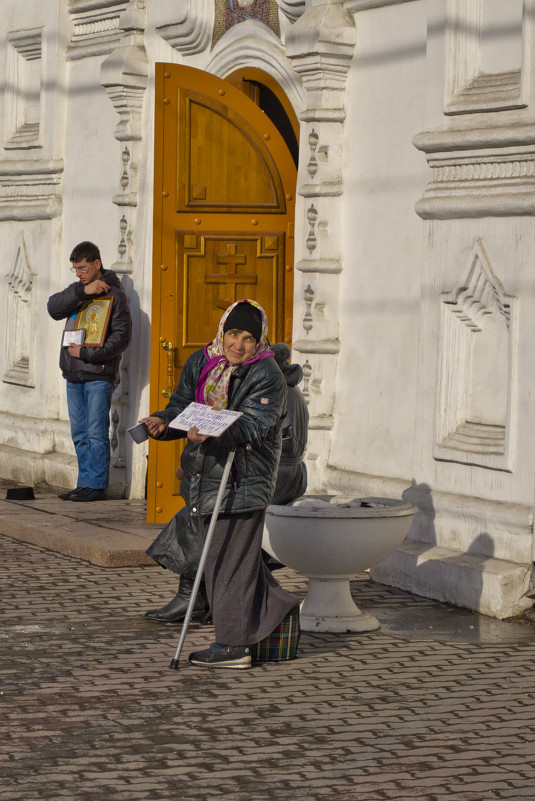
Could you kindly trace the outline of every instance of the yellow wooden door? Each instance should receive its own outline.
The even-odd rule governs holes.
[[[156,67],[153,287],[150,412],[164,408],[179,378],[181,368],[188,356],[214,338],[223,311],[238,298],[256,299],[268,314],[270,342],[291,341],[293,270],[293,237],[296,167],[282,136],[258,106],[230,83],[193,68],[160,63]],[[147,488],[147,521],[166,523],[183,504],[175,474],[180,458],[182,442],[150,442]]]

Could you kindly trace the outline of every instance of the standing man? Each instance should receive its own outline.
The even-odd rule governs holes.
[[[128,345],[131,337],[131,318],[125,293],[115,272],[103,268],[99,248],[91,242],[85,241],[76,246],[70,255],[71,269],[78,280],[49,298],[47,308],[51,317],[56,320],[66,319],[65,331],[74,330],[77,315],[84,301],[105,296],[113,297],[110,319],[102,346],[98,347],[73,344],[61,346],[59,365],[67,384],[67,398],[72,437],[78,462],[77,488],[59,495],[60,499],[81,502],[105,500],[109,477],[110,458],[109,419],[112,395],[117,377],[121,355]]]

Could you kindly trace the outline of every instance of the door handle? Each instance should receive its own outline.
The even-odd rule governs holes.
[[[167,366],[166,370],[167,376],[167,386],[161,390],[162,396],[166,398],[170,398],[174,389],[174,371],[175,349],[171,341],[163,339],[162,344],[163,349],[167,352]]]

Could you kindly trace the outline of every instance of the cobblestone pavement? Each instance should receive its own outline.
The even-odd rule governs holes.
[[[471,623],[472,637],[464,635],[451,615],[451,629],[444,628],[448,607],[370,582],[364,574],[352,584],[357,602],[391,624],[398,613],[419,621],[419,628],[400,634],[392,626],[367,634],[303,634],[296,661],[256,667],[249,671],[215,671],[189,666],[184,656],[178,673],[169,669],[181,628],[144,621],[142,612],[169,599],[176,589],[175,577],[155,567],[104,568],[0,536],[2,585],[0,760],[0,798],[4,801],[43,799],[93,801],[219,800],[232,801],[442,801],[475,801],[535,799],[535,627],[525,622],[498,624],[508,636],[481,636]],[[188,634],[184,655],[212,640],[212,628],[196,626]],[[281,583],[303,597],[306,582],[288,569],[278,572]]]

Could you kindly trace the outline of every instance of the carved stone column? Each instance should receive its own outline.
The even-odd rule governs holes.
[[[120,119],[115,131],[115,138],[124,145],[121,154],[120,177],[120,192],[114,196],[113,201],[122,211],[119,227],[118,261],[111,267],[119,273],[132,273],[132,234],[135,223],[135,212],[138,196],[138,176],[140,144],[142,137],[142,121],[143,99],[148,80],[148,60],[144,45],[144,32],[146,13],[144,0],[132,0],[121,16],[120,24],[124,31],[118,47],[104,60],[101,70],[101,83],[106,89],[109,97],[119,115]]]
[[[118,45],[103,62],[101,69],[101,83],[119,115],[119,120],[115,132],[115,138],[121,143],[118,192],[113,198],[113,202],[119,209],[117,259],[110,268],[122,276],[123,287],[128,295],[131,282],[128,277],[134,270],[133,246],[138,198],[138,173],[141,153],[143,100],[148,81],[148,60],[144,44],[144,35],[146,20],[145,0],[130,0],[119,21],[122,32]],[[125,468],[125,445],[124,438],[128,389],[128,367],[129,357],[127,349],[122,361],[119,385],[114,394],[112,405],[112,468]]]
[[[307,457],[309,469],[309,489],[320,489],[323,470],[329,455],[330,434],[333,424],[340,319],[339,277],[343,267],[340,247],[343,185],[342,165],[345,112],[345,86],[356,38],[353,18],[337,0],[326,2],[312,0],[286,37],[286,52],[295,70],[302,79],[306,94],[305,105],[299,116],[302,122],[300,162],[297,193],[299,197],[296,216],[296,274],[293,348],[301,357],[305,372],[304,391],[310,407],[309,444]]]

